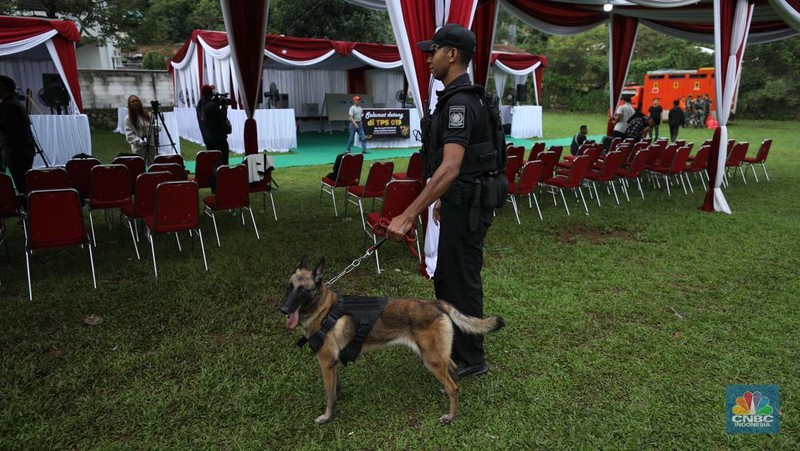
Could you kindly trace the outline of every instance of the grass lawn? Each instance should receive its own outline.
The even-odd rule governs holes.
[[[589,203],[589,217],[573,202],[570,217],[543,192],[539,195],[544,221],[525,206],[518,226],[510,206],[499,211],[487,238],[484,265],[485,313],[502,315],[509,325],[486,338],[489,375],[461,381],[459,414],[451,426],[440,426],[437,420],[447,409],[447,397],[414,353],[399,347],[366,356],[342,369],[342,393],[331,424],[319,426],[312,421],[325,410],[322,377],[310,350],[294,346],[300,331],[288,332],[279,310],[288,278],[303,253],[315,262],[325,257],[328,279],[364,252],[362,226],[350,207],[350,219],[334,218],[329,199],[319,200],[319,178],[329,166],[298,167],[278,170],[277,223],[254,195],[260,240],[233,215],[218,215],[222,246],[217,248],[210,219],[202,222],[210,272],[204,272],[199,244],[183,236],[184,253],[179,253],[171,236],[156,241],[159,278],[154,280],[149,250],[137,261],[127,232],[119,226],[109,231],[100,213],[94,213],[99,242],[94,254],[99,286],[93,290],[85,249],[39,251],[32,256],[33,302],[28,302],[22,232],[16,221],[7,221],[9,256],[0,255],[0,449],[339,449],[799,449],[800,423],[796,414],[800,392],[800,314],[796,305],[800,284],[800,204],[797,200],[800,160],[796,147],[796,122],[735,121],[729,129],[730,138],[751,142],[751,156],[763,138],[775,139],[767,166],[772,180],[743,184],[738,174],[725,193],[733,215],[698,213],[703,196],[695,180],[695,195],[675,188],[671,196],[646,184],[644,201],[636,195],[618,205],[601,190],[602,207]],[[335,284],[345,294],[433,297],[433,284],[421,278],[406,247],[391,242],[380,249],[384,273],[377,276],[372,258]],[[780,384],[782,432],[776,435],[729,435],[725,433],[725,384]],[[544,127],[548,138],[570,136],[584,123],[593,135],[605,129],[605,116],[546,113]],[[126,148],[121,135],[96,131],[93,152],[106,162]],[[681,136],[697,144],[710,135],[707,130],[681,129]],[[102,316],[104,323],[92,327],[82,322],[90,315]],[[183,142],[185,156],[200,149]]]

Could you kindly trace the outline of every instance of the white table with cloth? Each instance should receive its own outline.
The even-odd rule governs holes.
[[[171,112],[163,112],[163,117],[166,130],[162,127],[159,132],[159,149],[158,154],[173,154],[174,152],[170,144],[170,136],[174,144],[179,155],[181,152],[179,134],[179,125],[175,113]],[[125,134],[125,118],[127,115],[127,107],[120,107],[118,110],[118,123],[115,132]],[[169,135],[166,134],[168,130]],[[128,152],[130,151],[128,146]]]
[[[88,116],[82,114],[78,115],[30,115],[32,131],[51,166],[64,165],[73,156],[80,153],[91,154],[92,150],[91,137]],[[46,165],[38,154],[34,160],[33,167],[41,167]]]
[[[258,136],[258,151],[287,152],[291,149],[297,148],[297,126],[293,109],[256,109],[254,116],[257,124]],[[197,120],[195,108],[175,108],[174,111],[176,115],[181,138],[203,145],[203,141]],[[246,116],[244,110],[228,109],[228,118],[231,122],[233,131],[228,137],[230,150],[237,153],[244,153],[244,142],[243,133]]]
[[[511,131],[510,135],[514,138],[530,138],[535,137],[539,138],[543,137],[542,116],[542,106],[518,105],[511,109],[512,116],[511,127]]]

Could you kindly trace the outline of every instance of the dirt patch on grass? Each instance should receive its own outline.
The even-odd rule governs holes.
[[[634,239],[633,234],[626,230],[603,230],[582,224],[575,224],[567,227],[560,235],[560,241],[565,244],[574,244],[580,240],[584,240],[596,245],[606,244],[612,241],[617,240],[625,241]]]

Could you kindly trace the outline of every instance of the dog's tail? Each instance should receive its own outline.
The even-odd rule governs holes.
[[[484,318],[478,318],[466,315],[462,313],[456,308],[448,302],[440,300],[433,301],[437,308],[447,315],[456,327],[465,333],[473,335],[483,335],[492,332],[501,328],[505,325],[504,319],[499,316],[492,316]]]

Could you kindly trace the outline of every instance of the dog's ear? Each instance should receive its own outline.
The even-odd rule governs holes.
[[[297,269],[308,269],[307,260],[307,254],[305,254],[302,256]]]
[[[320,284],[322,281],[323,274],[324,270],[324,258],[322,258],[319,262],[314,270],[314,280],[316,284]]]

